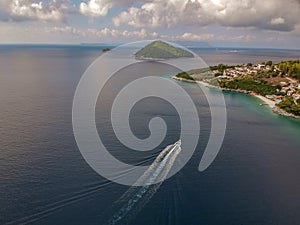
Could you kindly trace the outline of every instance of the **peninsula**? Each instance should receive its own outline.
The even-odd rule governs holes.
[[[135,54],[135,58],[138,60],[161,60],[177,58],[188,57],[194,57],[194,55],[190,52],[178,47],[177,47],[162,41],[158,40],[152,42],[137,52]]]
[[[188,71],[180,73],[172,77],[174,79],[187,82],[197,82],[209,87],[222,89],[220,90],[239,92],[253,95],[264,101],[275,113],[286,116],[300,119],[300,60],[289,60],[274,65],[272,61],[256,63],[254,64],[250,63],[242,65],[230,66],[222,64],[208,68]]]

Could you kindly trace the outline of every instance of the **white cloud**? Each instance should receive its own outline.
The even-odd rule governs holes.
[[[154,39],[158,37],[158,34],[154,32],[148,32],[144,29],[136,30],[132,31],[128,30],[119,30],[106,28],[100,29],[81,29],[70,26],[51,26],[50,24],[45,26],[41,26],[36,22],[29,26],[24,26],[20,23],[0,23],[0,42],[3,43],[63,43],[100,42],[107,42],[109,43],[123,41],[131,41],[147,39]]]
[[[131,31],[127,30],[121,30],[105,28],[101,29],[78,29],[73,27],[67,26],[61,27],[52,27],[47,29],[46,32],[55,33],[70,34],[87,38],[88,41],[91,38],[105,39],[110,40],[114,39],[117,40],[121,39],[130,41],[134,40],[153,39],[158,39],[156,38],[163,39],[173,41],[208,41],[220,38],[215,36],[214,34],[204,34],[184,33],[179,35],[159,34],[155,32],[148,32],[143,28],[139,30],[135,30]]]
[[[169,40],[174,41],[210,41],[216,38],[217,37],[213,34],[197,34],[191,33],[187,32],[189,33],[184,33],[180,35],[161,35],[160,38]]]
[[[263,2],[260,0],[205,0],[154,0],[154,1],[142,4],[141,7],[131,7],[121,13],[112,20],[117,27],[126,24],[135,27],[149,27],[153,28],[160,27],[173,27],[185,25],[196,26],[203,26],[211,24],[219,24],[223,26],[240,27],[253,27],[265,29],[287,31],[293,30],[295,25],[300,21],[300,8],[299,1],[295,0],[286,0],[283,8],[283,2],[276,0],[264,0]]]
[[[117,4],[123,10],[120,14],[113,18],[109,17],[105,18],[105,23],[112,21],[115,26],[128,25],[135,28],[171,28],[175,27],[179,28],[183,27],[196,28],[214,24],[220,25],[224,27],[252,27],[262,29],[284,31],[290,31],[295,30],[295,26],[300,22],[300,0],[294,0],[276,0],[238,0],[146,0],[121,0],[82,0],[80,4],[76,6],[76,11],[86,16],[93,17],[102,17],[107,16],[110,10]],[[73,9],[68,0],[30,0],[0,0],[0,21],[21,20],[35,20],[57,22],[65,21],[67,16]]]
[[[148,32],[144,29],[136,30],[135,31],[121,30],[105,28],[101,29],[79,29],[69,26],[65,26],[61,27],[51,27],[46,29],[46,32],[51,33],[71,34],[76,36],[80,36],[81,37],[86,38],[87,41],[92,40],[98,39],[98,41],[107,40],[119,40],[119,38],[122,38],[122,40],[136,40],[149,39],[153,39],[158,37],[158,34],[154,32]]]
[[[116,0],[88,0],[86,1],[82,1],[79,6],[79,12],[84,15],[91,17],[99,17],[106,16],[111,8],[115,5],[118,5],[123,8],[127,8],[138,2],[142,2],[144,3],[148,2],[152,2],[152,0],[137,0],[139,1],[133,0],[120,0],[122,1]]]
[[[284,24],[285,23],[285,19],[281,17],[276,18],[272,19],[270,23],[273,25],[277,25]]]
[[[65,20],[65,16],[68,9],[68,0],[62,1],[53,0],[46,4],[42,1],[38,2],[34,0],[0,0],[0,4],[2,7],[11,18],[17,20],[37,20],[53,22],[61,22]]]
[[[120,26],[122,24],[127,24],[134,27],[157,27],[166,26],[170,27],[178,23],[178,14],[177,14],[180,10],[184,10],[184,6],[183,1],[179,0],[171,0],[167,1],[167,0],[163,1],[159,0],[160,1],[154,1],[150,3],[145,3],[139,8],[135,7],[131,7],[126,11],[122,12],[118,17],[113,18],[113,22],[116,26]]]
[[[82,13],[84,15],[94,17],[102,16],[106,16],[110,8],[112,8],[113,4],[111,1],[107,0],[89,0],[87,3],[83,2],[80,3],[80,13]]]

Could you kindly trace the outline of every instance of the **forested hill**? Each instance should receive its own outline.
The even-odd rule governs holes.
[[[157,41],[152,42],[140,50],[135,54],[136,59],[142,60],[147,59],[168,59],[186,57],[194,57],[194,55],[188,51],[185,50],[181,48],[175,47],[165,42],[159,40]]]

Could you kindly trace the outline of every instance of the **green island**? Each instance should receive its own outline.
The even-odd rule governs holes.
[[[159,60],[176,58],[189,57],[194,57],[194,55],[188,51],[185,50],[181,48],[175,47],[165,42],[158,40],[152,42],[137,52],[135,54],[135,58],[139,60],[145,60],[149,59],[154,60]]]
[[[207,68],[198,69],[180,73],[172,77],[173,79],[190,82],[199,82],[213,88],[219,88],[226,91],[231,91],[240,92],[253,95],[258,97],[271,107],[275,113],[295,118],[300,118],[300,60],[292,60],[288,61],[284,61],[274,65],[272,61],[256,63],[250,63],[242,65],[230,66],[221,64]]]
[[[109,48],[106,48],[102,49],[102,51],[103,53],[111,51],[111,49]]]

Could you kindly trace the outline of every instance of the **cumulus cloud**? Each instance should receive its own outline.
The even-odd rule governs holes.
[[[160,38],[165,39],[172,41],[208,41],[219,38],[217,37],[213,34],[208,34],[210,33],[204,34],[195,34],[193,33],[188,32],[178,35],[160,35]]]
[[[66,0],[61,1],[53,0],[46,4],[42,1],[38,2],[34,0],[0,0],[0,5],[2,9],[11,19],[20,20],[37,20],[53,22],[60,22],[65,20],[65,16],[68,9],[68,1]]]
[[[188,32],[181,34],[176,35],[166,34],[159,34],[155,32],[150,32],[143,28],[138,30],[122,30],[106,28],[100,29],[80,29],[69,26],[60,26],[58,27],[50,27],[45,30],[46,32],[51,33],[71,34],[75,36],[82,37],[86,38],[87,40],[91,39],[112,40],[119,40],[119,39],[131,41],[133,40],[154,39],[162,39],[172,41],[209,41],[219,39],[228,39],[228,37],[218,36],[209,33],[205,34],[196,34]],[[236,37],[236,39],[241,40],[243,37]]]
[[[226,3],[223,6],[224,8],[216,14],[218,23],[225,26],[249,26],[272,30],[289,31],[293,30],[295,26],[299,21],[300,17],[300,11],[299,2],[295,0],[287,0],[283,2],[276,0],[266,0],[262,2],[258,0],[231,1],[228,0],[222,0]]]
[[[106,16],[110,8],[112,8],[113,4],[111,1],[107,0],[89,0],[87,3],[83,2],[80,3],[80,13],[87,16],[94,17],[102,16]]]
[[[270,23],[273,25],[285,24],[283,23],[285,23],[285,19],[281,17],[276,18],[272,19]]]
[[[112,20],[116,27],[125,24],[135,27],[150,27],[154,28],[159,27],[173,27],[181,25],[202,26],[213,24],[218,24],[223,26],[238,27],[253,27],[265,29],[285,31],[291,31],[299,23],[300,17],[300,3],[296,0],[286,0],[283,8],[283,2],[276,0],[264,0],[263,2],[260,0],[242,0],[238,1],[234,0],[156,0],[151,2],[147,2],[138,7],[129,7],[128,10],[122,12]]]
[[[147,3],[145,2],[150,2],[153,0],[138,0],[140,1],[132,0],[121,0],[123,1],[115,0],[90,0],[86,1],[82,1],[79,6],[79,12],[84,15],[91,17],[99,17],[106,16],[111,8],[115,5],[119,5],[120,7],[127,8],[138,2]]]
[[[146,29],[134,30],[135,31],[124,30],[120,30],[107,28],[99,29],[80,29],[69,26],[65,26],[61,27],[51,27],[46,29],[45,32],[52,33],[71,34],[77,36],[86,38],[87,40],[94,39],[99,39],[103,40],[106,39],[111,41],[114,37],[117,41],[119,38],[130,40],[140,40],[148,38],[149,39],[153,39],[158,38],[158,34],[155,32],[147,32]]]
[[[131,7],[126,11],[122,12],[118,17],[113,18],[113,22],[116,26],[120,26],[122,24],[127,24],[134,27],[157,27],[166,26],[170,27],[178,23],[178,17],[177,13],[179,10],[183,10],[183,6],[182,1],[177,0],[178,4],[174,4],[174,0],[168,1],[155,1],[148,3],[143,4],[140,8],[135,7]]]

